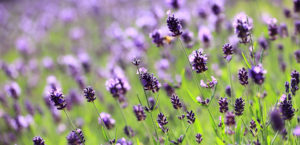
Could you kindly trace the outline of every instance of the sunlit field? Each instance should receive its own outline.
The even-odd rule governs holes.
[[[197,144],[212,145],[296,145],[300,144],[300,115],[299,111],[300,101],[299,91],[300,75],[300,0],[54,0],[50,1],[44,0],[1,0],[0,6],[0,145],[101,145],[161,145],[178,144],[191,145]]]

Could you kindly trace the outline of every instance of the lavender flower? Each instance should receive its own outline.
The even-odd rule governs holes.
[[[279,108],[281,113],[284,120],[291,120],[294,115],[295,110],[292,105],[292,102],[287,98],[285,99],[281,102],[280,103]]]
[[[240,116],[243,114],[245,103],[243,99],[241,98],[237,98],[235,102],[235,107],[234,105],[235,109],[235,115]]]
[[[49,95],[50,100],[58,110],[63,110],[66,106],[66,102],[64,98],[64,95],[60,92],[57,90],[52,90]]]
[[[92,102],[96,99],[95,94],[95,92],[92,87],[88,86],[88,87],[84,89],[84,95],[86,98],[88,102]]]
[[[196,71],[197,73],[201,73],[207,70],[208,70],[208,68],[206,64],[207,64],[207,58],[206,54],[204,54],[202,49],[197,50],[193,51],[191,55],[189,56],[189,60],[192,66],[192,69]]]
[[[244,68],[240,69],[239,68],[238,77],[241,85],[245,85],[244,86],[248,84],[248,73],[246,69]]]
[[[285,83],[285,92],[288,93],[289,93],[289,82],[287,80]]]
[[[163,113],[159,113],[158,116],[157,121],[159,126],[162,130],[164,133],[168,132],[168,128],[163,127],[168,124],[167,118]]]
[[[45,145],[45,141],[43,140],[44,139],[39,136],[37,136],[32,139],[34,144],[35,145]]]
[[[107,113],[103,112],[101,114],[100,112],[100,117],[98,118],[99,124],[102,124],[103,123],[107,129],[112,129],[113,128],[115,124],[115,121],[112,117],[111,119],[111,115]]]
[[[169,11],[168,14],[169,12],[167,20],[167,25],[169,30],[172,34],[172,36],[180,36],[182,33],[182,29],[181,31],[182,27],[180,23],[180,20],[177,18],[175,18],[174,13],[172,16]]]
[[[186,116],[188,120],[187,122],[190,124],[193,124],[195,121],[195,115],[191,109],[190,113],[188,110]]]
[[[150,90],[154,93],[158,92],[161,86],[161,85],[158,80],[154,75],[147,72],[141,72],[140,70],[140,79],[142,84],[144,88],[145,91]]]
[[[146,115],[142,106],[140,104],[138,105],[133,106],[133,110],[135,114],[138,121],[142,121],[146,119]]]
[[[224,57],[228,62],[231,60],[233,52],[233,48],[231,44],[227,43],[223,45],[223,49]]]
[[[178,96],[174,94],[173,94],[171,98],[171,102],[173,106],[174,109],[180,109],[182,107],[182,103],[180,101]]]
[[[222,113],[226,113],[228,110],[228,103],[227,98],[222,98],[222,96],[219,100],[218,105],[219,103],[219,111]]]
[[[245,13],[239,13],[235,18],[234,23],[233,21],[233,26],[235,29],[235,33],[236,33],[238,38],[240,38],[240,42],[243,43],[248,43],[250,39],[249,37],[250,37],[253,25],[252,24],[252,19],[248,17]]]
[[[295,30],[295,34],[300,34],[300,20],[296,20],[294,23]]]
[[[257,133],[258,129],[257,130],[256,122],[253,120],[251,120],[250,123],[250,132],[252,133],[253,137],[255,137]]]
[[[250,68],[249,70],[249,74],[252,79],[255,83],[259,85],[263,84],[265,78],[264,74],[266,73],[266,69],[265,71],[260,63],[259,65],[255,66],[252,66],[251,70]]]
[[[204,45],[204,46],[202,47],[207,48],[210,46],[210,43],[212,39],[212,35],[210,30],[206,27],[203,26],[199,28],[198,37],[200,40]]]
[[[85,139],[82,131],[80,130],[82,129],[77,129],[72,131],[68,134],[67,138],[68,144],[69,145],[84,145],[85,141]]]
[[[261,48],[263,48],[265,50],[269,48],[269,44],[266,38],[264,37],[260,37],[258,41],[259,44]]]
[[[201,143],[203,139],[201,134],[199,133],[197,134],[196,134],[195,138],[196,136],[196,141],[199,145]]]

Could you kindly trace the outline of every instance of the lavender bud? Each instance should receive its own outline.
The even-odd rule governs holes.
[[[32,139],[34,144],[35,145],[45,145],[45,141],[43,140],[44,139],[39,136],[37,136]]]
[[[195,115],[191,109],[190,113],[188,110],[186,116],[188,120],[187,122],[190,124],[193,124],[195,121]]]
[[[280,37],[284,38],[289,36],[288,33],[288,29],[286,24],[285,23],[281,23],[278,29]]]
[[[85,141],[85,139],[82,131],[80,130],[82,129],[77,129],[72,131],[68,134],[67,138],[68,144],[69,145],[84,145]]]
[[[239,70],[238,75],[239,80],[241,85],[245,85],[244,86],[248,84],[248,73],[246,69],[244,68],[243,68]]]
[[[162,130],[164,133],[168,132],[168,128],[163,127],[168,124],[167,118],[163,113],[159,113],[158,116],[157,121],[159,126]]]
[[[84,89],[84,95],[86,98],[88,102],[92,102],[96,99],[95,92],[92,87],[88,86],[88,87]]]
[[[235,109],[235,115],[240,116],[243,114],[245,103],[243,99],[241,98],[237,98],[235,102],[235,107],[234,105]]]
[[[138,105],[133,106],[133,110],[135,114],[138,121],[142,121],[146,119],[146,115],[142,106],[140,104]]]
[[[279,108],[284,120],[291,120],[293,118],[295,110],[292,105],[292,102],[286,98],[285,100],[281,102]]]
[[[140,79],[142,84],[144,88],[145,91],[150,90],[154,93],[158,92],[161,86],[161,85],[158,80],[154,75],[147,72],[144,72],[140,74]]]
[[[173,94],[171,98],[171,102],[173,106],[174,109],[180,109],[182,107],[182,103],[180,101],[178,96],[174,94]]]
[[[243,43],[248,43],[249,41],[253,25],[252,27],[252,19],[250,18],[245,14],[243,13],[241,13],[239,14],[235,17],[235,22],[234,20],[233,27],[235,28],[235,32],[238,38],[240,38],[240,42]]]
[[[222,113],[226,113],[228,110],[228,103],[227,98],[222,98],[222,96],[219,100],[218,105],[219,103],[219,111]]]
[[[137,57],[134,57],[132,61],[132,64],[136,66],[139,66],[141,62],[141,59]]]
[[[134,144],[130,141],[126,141],[126,139],[124,138],[120,138],[119,140],[118,138],[116,145],[132,145]]]
[[[178,18],[175,18],[174,15],[169,14],[167,20],[167,25],[169,30],[172,34],[172,36],[180,36],[182,33],[182,27]]]
[[[289,82],[287,80],[285,83],[285,91],[288,95],[289,91]]]
[[[224,44],[223,47],[224,58],[229,62],[231,60],[232,56],[231,56],[233,53],[233,49],[232,45],[227,43],[228,44]]]
[[[257,130],[256,122],[253,120],[251,120],[250,123],[250,132],[252,133],[253,137],[255,137],[257,133],[258,129]]]
[[[207,70],[208,70],[208,68],[206,64],[207,64],[207,58],[206,54],[204,54],[202,49],[197,50],[193,51],[191,55],[189,56],[189,60],[192,65],[192,69],[196,71],[196,73],[201,73]]]
[[[49,95],[50,100],[58,110],[63,110],[66,106],[66,102],[62,93],[56,90],[52,90]]]
[[[203,139],[201,134],[199,133],[197,134],[196,134],[195,138],[196,136],[196,141],[199,145],[201,143]]]

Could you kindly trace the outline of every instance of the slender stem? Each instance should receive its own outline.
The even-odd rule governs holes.
[[[232,103],[233,105],[234,103],[235,98],[233,85],[232,80],[231,71],[230,67],[230,63],[228,61],[227,67],[228,65],[228,70],[230,82],[231,94],[230,94],[232,98],[231,97]]]
[[[152,112],[150,112],[150,115],[152,122],[155,132],[157,140],[158,142],[159,140],[157,131],[156,126],[153,119]]]
[[[144,121],[142,121],[145,129],[146,129],[149,135],[149,137],[152,136],[151,132],[150,132],[148,127],[147,126]],[[154,143],[152,139],[150,139],[151,143],[154,145]]]
[[[103,122],[103,119],[102,119],[100,114],[93,100],[93,105],[101,121],[101,129],[104,130],[105,135],[108,141],[111,139],[109,132],[102,128],[105,127],[108,131],[108,129]],[[108,135],[108,139],[107,137]]]
[[[76,126],[74,125],[67,112],[64,108],[63,110],[65,113],[71,125],[74,130],[76,129]]]
[[[271,142],[271,145],[273,145],[273,144],[279,133],[279,131],[277,131]]]
[[[138,66],[137,67],[137,68],[139,76],[139,80],[141,84],[142,88],[143,91],[146,98],[147,104],[149,109],[150,107],[150,106],[147,94],[144,88],[141,80],[140,77],[141,74]]]
[[[127,127],[127,121],[123,111],[120,104],[118,100],[116,100],[117,104],[118,105],[121,112],[121,113]]]

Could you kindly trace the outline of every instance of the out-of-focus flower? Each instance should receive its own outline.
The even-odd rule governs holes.
[[[265,50],[269,48],[269,43],[266,38],[262,36],[262,38],[261,36],[258,40],[258,42],[261,48]]]
[[[272,126],[275,131],[282,131],[284,128],[285,123],[281,116],[280,112],[278,111],[280,110],[275,109],[271,111],[270,114],[270,121]]]
[[[107,80],[105,86],[106,84],[106,89],[111,93],[114,98],[124,97],[128,90],[130,90],[130,86],[125,79],[117,78],[113,79],[111,79]]]
[[[138,105],[133,106],[133,110],[135,114],[138,121],[142,121],[146,119],[146,115],[142,106],[140,104]]]
[[[198,37],[203,44],[204,48],[208,48],[209,47],[212,40],[212,38],[211,31],[206,27],[203,26],[199,28]]]
[[[206,64],[207,64],[207,58],[206,54],[203,53],[203,49],[199,48],[201,49],[193,51],[191,55],[189,55],[189,60],[192,66],[192,69],[196,71],[197,73],[201,73],[207,70],[208,68]]]
[[[261,64],[260,64],[256,66],[252,66],[251,70],[250,68],[249,71],[249,75],[256,84],[260,85],[264,83],[265,78],[264,74],[268,73],[265,71],[267,70],[264,70]]]
[[[235,117],[234,113],[230,112],[227,112],[225,116],[225,124],[228,126],[234,126],[236,122],[235,121]]]
[[[70,39],[76,41],[80,40],[83,36],[84,38],[84,30],[82,28],[78,27],[73,27],[75,28],[70,29],[69,34]]]
[[[268,22],[268,27],[269,35],[271,40],[276,40],[278,32],[278,28],[276,22],[277,24],[277,19],[273,18],[270,18]]]
[[[289,36],[287,25],[285,23],[281,23],[278,29],[280,37],[284,38]]]
[[[294,2],[294,11],[296,12],[300,12],[300,0],[294,0],[293,4]]]
[[[68,144],[69,145],[84,145],[85,141],[85,139],[83,133],[81,129],[76,129],[72,131],[68,134],[67,138]]]
[[[177,10],[178,9],[181,7],[182,7],[183,3],[184,5],[185,0],[166,0],[166,3],[172,8]]]
[[[115,124],[115,120],[112,118],[110,114],[103,112],[101,114],[100,112],[100,117],[98,118],[99,122],[99,124],[105,123],[104,124],[107,129],[112,129],[113,128]]]
[[[161,30],[155,30],[151,33],[150,34],[150,38],[152,38],[152,42],[155,44],[156,44],[157,47],[160,47],[164,45],[165,38],[160,31]]]
[[[209,80],[205,83],[202,79],[200,82],[200,86],[206,88],[211,88],[215,87],[218,82],[217,81],[212,75],[211,78],[213,80],[209,81]]]
[[[296,20],[294,23],[295,30],[295,34],[300,34],[300,20]]]
[[[252,21],[252,19],[248,17],[245,13],[239,13],[239,14],[235,16],[235,19],[233,23],[233,27],[235,28],[235,32],[238,38],[240,38],[240,42],[243,43],[248,43],[250,39],[249,37],[250,37],[253,26]]]
[[[12,82],[9,84],[5,85],[5,89],[7,94],[15,99],[18,99],[21,93],[21,90],[19,86],[16,82]]]
[[[293,135],[297,136],[298,138],[300,135],[300,126],[296,126],[296,127],[293,131]]]
[[[296,59],[297,63],[300,63],[300,50],[296,50],[294,53],[294,55]]]

